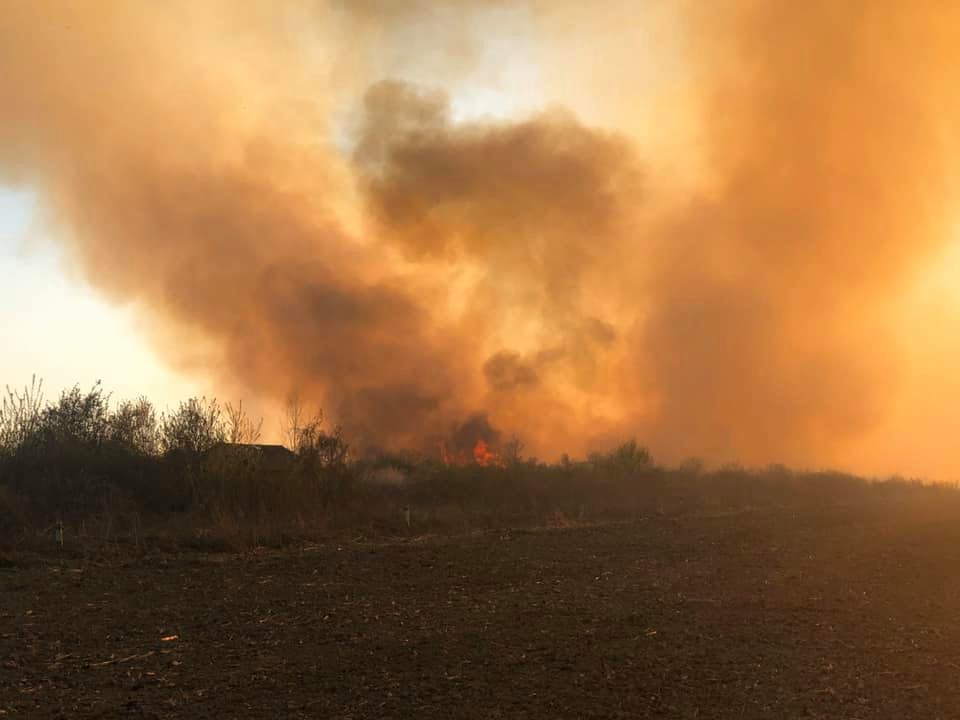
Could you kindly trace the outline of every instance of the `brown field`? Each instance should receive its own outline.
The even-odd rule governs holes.
[[[654,516],[627,523],[540,530],[494,531],[452,538],[409,538],[388,542],[332,541],[296,549],[231,555],[177,554],[41,557],[8,557],[0,574],[0,716],[14,718],[578,718],[593,717],[762,718],[955,718],[960,716],[960,519],[956,503],[927,499],[808,510],[774,509]]]

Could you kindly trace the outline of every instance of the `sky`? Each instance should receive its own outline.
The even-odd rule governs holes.
[[[162,407],[204,392],[204,383],[170,370],[153,352],[131,309],[109,303],[65,266],[60,248],[46,233],[36,218],[37,201],[30,191],[8,188],[0,188],[0,326],[3,338],[0,362],[0,385],[19,388],[29,384],[34,376],[43,381],[45,398],[52,399],[77,383],[85,390],[99,380],[107,391],[115,393],[117,399],[149,396]]]
[[[429,448],[464,427],[481,428],[492,444],[516,434],[541,458],[583,454],[635,436],[666,461],[769,463],[960,478],[951,427],[960,422],[959,334],[960,103],[955,98],[960,12],[928,3],[846,3],[517,0],[198,3],[70,5],[42,0],[13,6],[0,35],[0,256],[0,318],[6,342],[0,360],[0,382],[19,385],[40,374],[50,393],[99,379],[119,397],[147,394],[161,406],[200,393],[274,409],[292,395],[307,396],[362,445]]]

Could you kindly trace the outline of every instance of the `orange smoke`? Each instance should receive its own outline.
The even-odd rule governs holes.
[[[907,300],[955,240],[957,116],[954,69],[960,66],[960,11],[943,4],[756,0],[664,4],[465,0],[455,3],[320,0],[312,3],[74,3],[13,1],[0,24],[0,178],[37,189],[51,227],[78,271],[108,298],[137,308],[159,353],[181,369],[209,373],[236,394],[279,403],[292,392],[321,404],[359,446],[433,448],[455,428],[481,416],[486,427],[465,433],[456,450],[489,463],[495,433],[516,434],[540,457],[576,454],[635,435],[660,457],[873,467],[889,448],[923,439],[924,456],[911,458],[912,467],[941,473],[955,468],[947,432],[915,418],[952,418],[936,376],[947,363],[941,346],[924,341],[946,321],[908,312]],[[537,111],[507,119],[463,114],[470,88],[497,86],[532,68],[526,94],[545,93]],[[523,47],[523,57],[509,68],[497,64]],[[657,40],[637,36],[643,27],[657,28]]]

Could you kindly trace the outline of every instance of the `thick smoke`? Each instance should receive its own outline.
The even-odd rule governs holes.
[[[628,67],[605,69],[595,85],[606,90],[583,119],[560,105],[511,120],[458,120],[451,95],[476,72],[484,37],[504,39],[519,21],[530,24],[546,84],[585,94],[578,82],[594,53],[630,59],[618,32],[646,20],[632,3],[610,2],[606,13],[585,23],[581,4],[462,2],[65,4],[13,0],[0,27],[0,181],[29,184],[41,193],[52,225],[86,278],[116,302],[133,302],[153,321],[158,349],[174,364],[207,369],[236,391],[278,403],[294,392],[320,403],[360,442],[393,447],[427,447],[482,421],[485,440],[518,435],[538,454],[576,453],[634,434],[674,460],[693,453],[715,460],[845,462],[845,451],[884,421],[902,374],[893,307],[946,242],[951,216],[952,135],[958,116],[951,97],[960,37],[958,12],[935,3],[733,2],[678,4],[670,11],[686,42],[670,73],[684,76],[684,111],[698,141],[677,163],[697,166],[696,178],[676,190],[646,149],[659,136],[668,148],[678,106],[663,107],[663,127],[637,129],[638,105],[655,101],[635,88]],[[398,79],[431,46],[437,88]]]
[[[956,132],[957,115],[948,89],[958,59],[959,14],[941,3],[753,2],[731,4],[697,24],[706,96],[708,165],[716,173],[714,191],[693,201],[658,231],[662,245],[651,287],[654,306],[635,348],[651,365],[648,390],[657,398],[656,435],[682,450],[758,458],[780,457],[795,462],[841,459],[843,447],[880,420],[899,380],[901,362],[888,312],[935,250],[950,238],[945,231],[953,221],[948,135]]]

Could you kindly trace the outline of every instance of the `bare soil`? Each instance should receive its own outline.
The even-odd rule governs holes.
[[[335,542],[288,551],[230,555],[160,555],[101,562],[65,557],[0,568],[0,716],[30,718],[639,718],[960,718],[960,515],[955,508],[885,507],[747,511],[716,515],[650,518],[627,524],[530,531],[508,531],[454,538],[413,538],[387,543]]]

